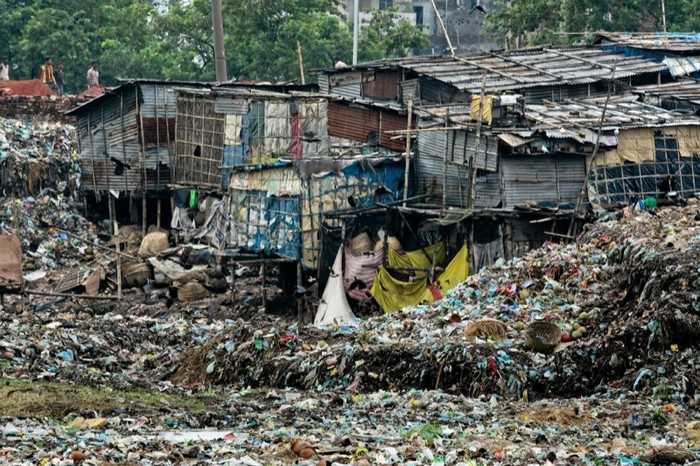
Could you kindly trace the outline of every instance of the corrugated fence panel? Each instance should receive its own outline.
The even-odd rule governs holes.
[[[234,99],[227,97],[217,97],[215,101],[215,105],[214,110],[217,113],[229,114],[234,115],[243,115],[247,113],[248,109],[248,101],[245,99]]]
[[[330,92],[330,81],[328,75],[324,73],[320,73],[318,76],[318,80],[319,92],[323,94],[329,94]]]
[[[475,207],[480,208],[493,208],[498,207],[501,202],[501,192],[500,173],[488,173],[484,176],[478,176],[476,180],[476,192]]]
[[[484,135],[477,141],[475,132],[459,131],[451,131],[447,132],[439,131],[427,131],[418,134],[418,145],[420,153],[442,158],[446,156],[451,162],[468,166],[471,159],[474,158],[474,166],[478,169],[496,172],[498,159],[498,146],[496,137]]]
[[[379,136],[379,114],[367,108],[359,106],[352,106],[336,102],[330,102],[328,109],[328,132],[329,136],[354,140],[364,142],[368,141],[370,133],[375,132],[377,139]]]
[[[504,206],[509,208],[532,204],[555,204],[575,202],[584,178],[584,157],[524,156],[502,157],[501,165],[504,202]]]
[[[418,194],[430,194],[429,202],[441,204],[443,197],[443,190],[446,189],[447,200],[447,205],[457,207],[466,207],[469,190],[468,186],[469,174],[468,167],[451,163],[447,164],[447,175],[445,183],[444,169],[445,171],[444,160],[442,157],[437,158],[419,152],[417,159],[418,185]]]
[[[374,72],[368,72],[363,75],[363,82],[362,97],[391,100],[396,100],[399,96],[399,84],[402,74],[398,71],[378,71]]]
[[[387,148],[400,152],[405,151],[405,137],[397,139],[392,139],[397,134],[387,133],[387,131],[405,131],[408,123],[407,116],[403,116],[395,113],[381,112],[381,126],[380,145]]]
[[[353,99],[361,97],[361,82],[352,83],[339,86],[333,87],[331,91],[332,94],[344,97],[353,98]]]

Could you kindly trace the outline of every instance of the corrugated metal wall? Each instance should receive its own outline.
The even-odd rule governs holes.
[[[318,80],[319,92],[323,94],[329,94],[330,92],[330,82],[329,77],[327,74],[323,73],[319,73],[317,78]]]
[[[501,158],[500,168],[503,191],[504,207],[508,208],[530,204],[547,203],[557,204],[564,203],[575,203],[585,177],[585,161],[583,157],[577,156],[505,156]]]
[[[399,94],[399,85],[401,78],[401,71],[377,71],[375,72],[367,72],[363,73],[363,79],[362,96],[367,98],[389,100],[398,100]]]
[[[363,142],[368,142],[371,136],[378,139],[379,145],[400,152],[405,150],[405,138],[391,139],[395,135],[386,133],[384,131],[405,130],[407,125],[407,118],[393,112],[340,102],[330,101],[328,108],[328,134],[331,136]]]
[[[498,142],[495,137],[482,134],[478,140],[474,131],[459,130],[445,131],[435,130],[437,131],[423,131],[417,135],[419,156],[426,155],[441,159],[447,156],[448,161],[468,166],[470,160],[474,157],[474,166],[479,169],[496,172],[498,160]]]

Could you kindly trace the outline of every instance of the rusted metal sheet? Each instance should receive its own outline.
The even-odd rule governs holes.
[[[407,126],[407,117],[391,111],[353,104],[336,102],[332,101],[328,108],[328,132],[330,136],[337,137],[363,142],[375,142],[379,145],[399,152],[405,150],[405,138],[391,139],[396,135],[387,131],[405,130]]]
[[[368,72],[363,74],[362,89],[362,97],[390,100],[396,100],[399,96],[399,83],[401,79],[401,71],[377,71],[375,72]]]

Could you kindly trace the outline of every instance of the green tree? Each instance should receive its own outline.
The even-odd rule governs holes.
[[[661,0],[498,0],[487,19],[487,26],[511,47],[534,45],[546,43],[562,45],[589,40],[591,34],[598,30],[617,31],[662,31]],[[689,12],[699,11],[700,0],[666,0],[667,22],[668,29],[672,31],[695,31],[700,25],[700,17]]]
[[[409,55],[414,50],[419,50],[428,47],[430,41],[423,31],[404,19],[399,19],[398,15],[392,10],[379,10],[374,12],[369,25],[362,30],[359,54],[362,60],[371,60],[400,57]]]
[[[0,55],[11,59],[14,77],[25,79],[36,74],[45,57],[51,56],[55,63],[65,62],[66,87],[70,91],[79,91],[85,87],[85,72],[92,61],[97,61],[104,84],[113,85],[118,78],[139,77],[177,79],[212,80],[214,75],[210,0],[171,0],[167,2],[151,0],[0,0]],[[299,78],[297,43],[301,44],[307,78],[314,69],[330,67],[338,60],[350,62],[352,37],[349,25],[336,15],[338,0],[224,0],[224,19],[229,77],[236,79],[294,80]],[[402,55],[427,44],[427,39],[416,27],[395,18],[392,13],[377,13],[370,25],[362,30],[360,58],[371,59]]]

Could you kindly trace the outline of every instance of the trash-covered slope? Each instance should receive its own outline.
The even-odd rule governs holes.
[[[360,326],[298,333],[278,327],[259,328],[240,321],[203,346],[190,350],[174,380],[183,384],[216,383],[298,388],[341,387],[357,391],[424,389],[441,389],[467,395],[498,393],[512,398],[590,395],[602,386],[655,389],[662,385],[680,397],[692,397],[700,379],[695,350],[700,341],[700,226],[697,202],[685,207],[674,207],[619,220],[590,225],[576,244],[550,244],[512,262],[498,264],[471,277],[440,302],[365,321]],[[557,324],[562,329],[562,342],[552,354],[538,354],[526,345],[527,326],[538,319]],[[482,319],[496,319],[506,325],[505,338],[487,339],[467,335],[474,326],[486,325]]]

